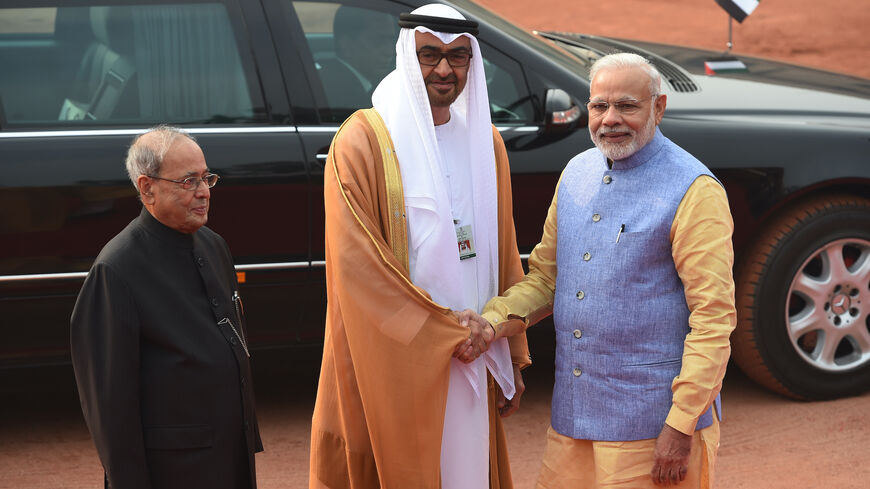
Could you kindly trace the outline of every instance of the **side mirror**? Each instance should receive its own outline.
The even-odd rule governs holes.
[[[586,114],[576,102],[568,93],[561,89],[556,88],[547,90],[545,98],[545,115],[546,119],[545,128],[545,132],[550,133],[558,133],[571,131],[586,121]]]

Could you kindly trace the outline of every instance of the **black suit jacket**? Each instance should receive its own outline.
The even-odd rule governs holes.
[[[110,487],[121,489],[142,488],[256,488],[254,453],[262,450],[256,419],[249,361],[243,343],[245,336],[243,315],[232,299],[238,288],[229,249],[221,237],[204,226],[192,234],[182,234],[163,225],[143,209],[141,214],[103,248],[84,283],[71,318],[71,352],[83,413],[105,470]]]

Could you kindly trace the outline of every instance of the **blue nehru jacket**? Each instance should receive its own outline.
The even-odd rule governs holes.
[[[557,278],[555,290],[554,315],[557,342],[555,377],[551,423],[556,432],[576,439],[623,441],[656,438],[661,430],[672,404],[671,384],[680,371],[685,337],[689,333],[688,310],[683,285],[675,269],[671,251],[670,230],[677,208],[691,184],[701,175],[711,175],[708,168],[657,131],[652,141],[631,157],[613,163],[612,170],[597,147],[572,158],[563,172],[557,198]],[[698,419],[697,430],[713,423],[710,409]]]

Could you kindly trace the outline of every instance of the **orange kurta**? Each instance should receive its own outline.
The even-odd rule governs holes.
[[[440,488],[440,450],[449,375],[449,361],[455,347],[466,339],[469,330],[459,325],[450,310],[432,301],[425,291],[411,284],[407,268],[392,254],[389,229],[388,204],[381,150],[373,129],[359,111],[339,129],[330,148],[324,179],[326,222],[326,275],[328,300],[324,352],[312,425],[309,483],[311,488]],[[515,241],[508,160],[501,136],[493,129],[497,168],[499,204],[499,292],[521,279],[523,272]],[[494,406],[495,384],[489,379],[491,488],[508,489],[512,487],[503,429]],[[525,336],[510,338],[512,361],[521,366],[530,364]]]

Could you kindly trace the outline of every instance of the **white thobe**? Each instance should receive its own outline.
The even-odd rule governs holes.
[[[464,364],[455,358],[451,359],[450,376],[441,451],[441,469],[442,489],[483,489],[489,487],[489,431],[487,385],[487,366],[494,374],[501,369],[499,379],[509,375],[512,383],[512,369],[509,350],[506,340],[502,339],[491,347],[489,352],[469,364]],[[464,138],[450,137],[453,132],[463,130],[455,117],[448,122],[435,128],[442,161],[442,172],[453,214],[454,223],[460,226],[473,225],[473,189],[467,149],[462,147]],[[461,277],[457,277],[456,286],[461,287],[463,304],[451,305],[454,310],[470,309],[480,312],[483,305],[479,303],[477,267],[475,261],[480,257],[473,257],[460,261]]]

